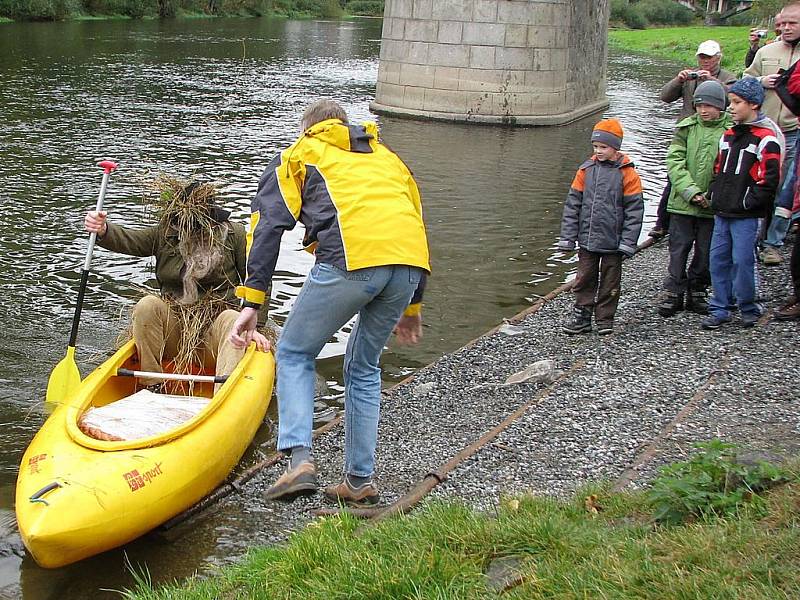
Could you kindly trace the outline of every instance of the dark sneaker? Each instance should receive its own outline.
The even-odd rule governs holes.
[[[262,494],[263,500],[273,500],[281,498],[290,498],[298,495],[307,494],[311,494],[317,491],[318,485],[315,465],[309,461],[305,461],[293,469],[288,468],[271,487]]]
[[[800,319],[800,304],[794,296],[791,296],[781,308],[774,312],[774,316],[776,320],[785,321]]]
[[[613,333],[613,321],[599,321],[596,323],[597,327],[597,333],[600,335],[609,335]]]
[[[665,229],[660,227],[655,227],[648,232],[648,236],[653,238],[656,240],[663,238],[667,233]]]
[[[723,325],[731,321],[731,317],[718,317],[713,315],[709,315],[701,321],[701,328],[705,330],[717,330]]]
[[[746,328],[750,328],[755,326],[761,316],[760,314],[746,313],[741,314],[741,323],[742,327]]]
[[[658,306],[658,312],[660,316],[667,318],[674,316],[678,312],[684,309],[684,294],[678,294],[668,293]]]
[[[707,294],[703,291],[692,291],[687,297],[686,308],[691,312],[702,315],[707,315],[709,307],[707,300]]]
[[[574,307],[571,315],[563,326],[562,328],[563,332],[569,335],[573,335],[591,332],[591,311],[578,307]]]
[[[372,506],[378,503],[380,499],[379,493],[376,485],[371,481],[356,487],[351,486],[346,476],[343,481],[337,485],[325,488],[324,495],[328,500],[338,504],[344,504],[355,507],[367,507]]]

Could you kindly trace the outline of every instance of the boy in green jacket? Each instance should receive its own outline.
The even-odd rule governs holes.
[[[661,317],[671,317],[684,308],[684,298],[687,309],[700,314],[708,314],[707,289],[710,283],[709,258],[714,218],[707,195],[722,135],[732,124],[732,117],[725,112],[727,92],[718,81],[704,81],[696,89],[693,96],[695,114],[679,122],[666,159],[672,189],[667,209],[670,214],[668,275],[664,284],[667,294],[657,308]],[[687,270],[688,257],[693,249],[693,256]]]

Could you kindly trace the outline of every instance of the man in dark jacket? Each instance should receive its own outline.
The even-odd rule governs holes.
[[[764,90],[756,78],[744,78],[729,89],[730,111],[735,123],[720,139],[720,150],[715,167],[715,178],[710,188],[710,201],[715,217],[710,256],[710,265],[713,293],[709,306],[709,315],[700,323],[703,329],[714,330],[731,321],[730,305],[734,300],[738,303],[743,327],[753,327],[764,310],[756,301],[755,252],[759,221],[770,207],[779,184],[783,149],[783,139],[779,127],[759,111],[764,99]]]

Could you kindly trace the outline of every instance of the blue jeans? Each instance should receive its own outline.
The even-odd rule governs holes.
[[[278,450],[286,450],[296,446],[312,447],[312,439],[315,372],[315,359],[332,336],[354,316],[359,316],[348,339],[344,364],[345,398],[345,472],[352,475],[366,477],[373,475],[380,407],[381,387],[379,359],[385,345],[408,304],[420,280],[422,271],[415,267],[392,265],[345,271],[326,263],[317,263],[312,269],[295,301],[280,337],[277,348],[277,390],[279,407]]]
[[[773,205],[786,208],[791,210],[793,203],[797,179],[796,164],[798,148],[800,144],[800,137],[797,130],[786,133],[786,158],[784,162],[785,177]],[[791,219],[773,214],[763,243],[768,246],[779,247],[783,245],[790,225]]]
[[[710,268],[713,290],[713,294],[709,302],[709,313],[718,318],[730,318],[729,307],[735,299],[739,306],[742,315],[762,315],[762,309],[756,302],[756,243],[759,225],[759,218],[728,218],[715,216],[710,255]]]

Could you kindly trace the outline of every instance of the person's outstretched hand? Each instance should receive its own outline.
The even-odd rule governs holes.
[[[84,221],[85,230],[91,233],[95,233],[102,238],[105,234],[107,230],[107,211],[89,211],[86,215]]]
[[[253,333],[253,342],[255,342],[257,349],[263,352],[269,352],[271,348],[271,344],[268,338],[258,331],[256,329]]]
[[[421,315],[409,316],[403,315],[393,331],[397,337],[398,342],[402,345],[409,345],[418,343],[422,336],[422,320]]]
[[[251,341],[256,341],[257,346],[259,343],[257,336],[262,337],[261,344],[265,342],[269,345],[265,338],[256,331],[257,321],[257,310],[253,308],[247,307],[242,309],[231,331],[229,338],[233,346],[239,348],[247,348]]]

